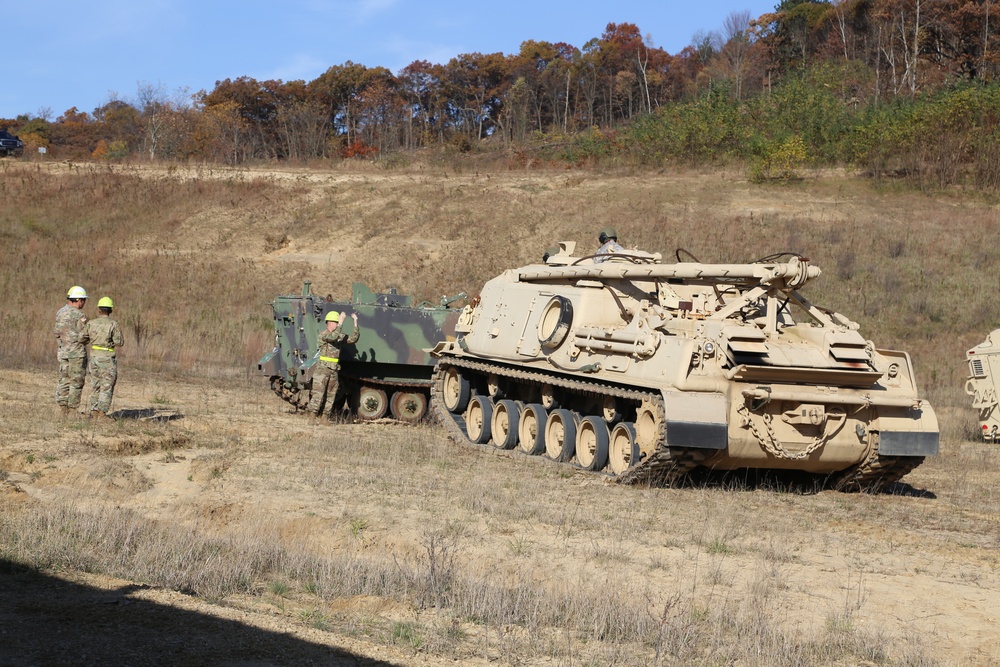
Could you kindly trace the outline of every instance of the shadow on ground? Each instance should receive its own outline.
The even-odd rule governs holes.
[[[143,408],[139,409],[124,409],[108,414],[116,420],[130,420],[143,421],[166,422],[182,419],[183,415],[175,411],[157,410],[154,408]]]
[[[368,667],[394,667],[392,663],[356,655],[345,650],[316,644],[281,633],[264,630],[235,621],[223,619],[130,597],[132,593],[144,587],[132,585],[113,590],[106,590],[66,581],[0,559],[0,665],[177,665],[181,666],[210,665],[224,667],[240,665],[326,665]]]
[[[710,488],[740,491],[762,490],[783,493],[809,495],[834,489],[835,483],[832,477],[797,471],[743,469],[732,471],[697,469],[689,475],[686,485],[693,487]],[[931,499],[938,498],[933,492],[923,489],[919,489],[901,481],[886,485],[873,493],[879,495],[895,495]]]

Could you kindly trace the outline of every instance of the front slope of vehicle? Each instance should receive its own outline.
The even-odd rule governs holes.
[[[438,369],[432,403],[456,437],[544,456],[631,482],[669,483],[695,467],[793,469],[829,476],[840,488],[876,488],[897,480],[938,450],[938,427],[931,405],[919,398],[912,365],[906,352],[879,349],[859,334],[857,325],[844,316],[813,305],[798,291],[821,272],[804,258],[790,255],[748,264],[662,263],[658,254],[617,255],[602,263],[573,255],[573,243],[563,243],[561,253],[545,263],[508,271],[484,285],[478,304],[465,310],[457,326],[458,341],[437,345]]]

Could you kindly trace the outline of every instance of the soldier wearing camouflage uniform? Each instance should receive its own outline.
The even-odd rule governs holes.
[[[314,367],[312,383],[312,391],[307,410],[318,417],[322,415],[324,405],[328,402],[331,415],[334,408],[339,387],[339,361],[340,351],[344,344],[355,344],[359,340],[360,330],[356,313],[352,313],[354,332],[349,336],[343,332],[340,322],[344,314],[331,311],[326,316],[327,329],[319,335],[319,361]]]
[[[89,369],[91,380],[90,412],[92,419],[114,421],[108,414],[112,402],[117,376],[116,350],[122,346],[124,341],[119,324],[110,317],[114,306],[111,297],[104,297],[97,303],[101,316],[87,323],[83,333],[83,338],[90,343],[91,351]]]
[[[611,227],[607,227],[600,232],[598,239],[601,245],[596,253],[595,263],[599,263],[609,260],[611,254],[621,253],[626,250],[617,242],[617,233],[615,229]]]
[[[67,303],[56,314],[54,331],[58,346],[57,356],[59,367],[59,374],[56,393],[56,401],[64,418],[79,406],[86,373],[87,358],[86,341],[80,336],[87,323],[87,319],[82,310],[88,297],[83,287],[73,285],[67,293]]]

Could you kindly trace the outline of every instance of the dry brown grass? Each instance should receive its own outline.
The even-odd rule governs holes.
[[[1000,256],[978,240],[994,237],[1000,225],[991,205],[949,191],[933,196],[909,192],[883,192],[847,175],[831,174],[784,187],[752,185],[735,173],[604,175],[581,172],[502,172],[462,174],[416,170],[384,172],[268,172],[168,169],[152,174],[135,169],[82,166],[41,167],[5,162],[3,168],[4,209],[0,233],[11,258],[0,280],[8,297],[0,331],[0,357],[6,364],[47,363],[52,351],[50,321],[68,285],[80,283],[97,295],[113,294],[129,341],[123,353],[131,366],[209,375],[245,370],[270,345],[268,303],[275,294],[300,291],[302,279],[311,279],[318,290],[345,298],[353,279],[381,288],[392,285],[423,298],[470,291],[505,269],[535,260],[554,239],[570,239],[590,248],[594,230],[614,223],[625,244],[665,252],[683,246],[705,261],[746,261],[783,249],[807,254],[826,271],[808,290],[815,301],[836,308],[862,324],[862,331],[882,346],[906,349],[914,356],[923,390],[940,406],[965,406],[963,351],[1000,323]]]
[[[730,481],[677,490],[623,488],[537,460],[498,455],[449,443],[434,426],[352,425],[313,428],[289,413],[257,383],[210,390],[214,386],[143,375],[120,398],[128,408],[143,406],[145,396],[169,393],[180,420],[157,423],[127,420],[103,429],[84,422],[55,425],[45,438],[4,445],[6,484],[28,489],[29,495],[8,492],[0,516],[0,558],[45,569],[94,572],[188,592],[226,605],[277,612],[295,623],[455,659],[488,657],[509,664],[753,664],[975,664],[988,648],[977,621],[983,606],[968,616],[966,586],[996,595],[1000,464],[984,444],[958,442],[907,478],[917,493],[879,496],[786,492]],[[18,430],[31,430],[24,408],[49,387],[25,372],[0,376],[22,388],[4,417]],[[160,447],[173,432],[182,444],[169,451]],[[121,448],[121,442],[149,442],[148,447]]]
[[[972,585],[996,601],[1000,465],[993,449],[970,440],[974,418],[962,392],[965,350],[999,322],[997,254],[968,241],[997,232],[996,214],[985,204],[955,197],[878,192],[841,174],[772,189],[750,185],[734,174],[445,173],[420,171],[339,173],[141,172],[65,166],[49,170],[4,167],[2,190],[17,206],[0,214],[0,234],[16,261],[0,270],[7,302],[0,331],[1,363],[26,370],[0,374],[0,497],[0,557],[48,569],[80,569],[173,588],[249,609],[264,605],[299,623],[456,659],[475,656],[521,665],[551,660],[565,664],[970,664],[1000,658],[1000,650],[974,634],[991,621],[981,606],[972,624],[956,591]],[[826,271],[809,294],[853,317],[880,346],[908,349],[943,425],[943,454],[909,475],[910,495],[886,496],[799,493],[724,477],[682,490],[620,488],[550,465],[450,445],[435,428],[348,424],[314,429],[290,414],[248,371],[270,344],[268,301],[278,293],[298,292],[304,279],[343,298],[354,278],[431,298],[476,287],[501,270],[533,260],[556,238],[590,244],[593,231],[611,222],[627,244],[666,252],[684,246],[706,261],[747,260],[779,250],[803,251]],[[32,408],[50,401],[51,317],[74,282],[115,297],[127,339],[116,407],[171,420],[127,420],[103,430],[84,422],[61,424]]]

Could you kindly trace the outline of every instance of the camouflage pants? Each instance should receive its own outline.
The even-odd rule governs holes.
[[[89,370],[91,381],[90,410],[107,413],[110,409],[117,379],[117,365],[115,357],[92,357],[90,361]]]
[[[334,368],[321,363],[315,368],[312,383],[312,392],[306,411],[320,416],[326,408],[332,411],[339,387],[339,366]]]
[[[58,405],[75,409],[80,405],[82,391],[85,381],[87,360],[85,356],[67,359],[59,359],[59,375],[56,392],[56,401]]]

